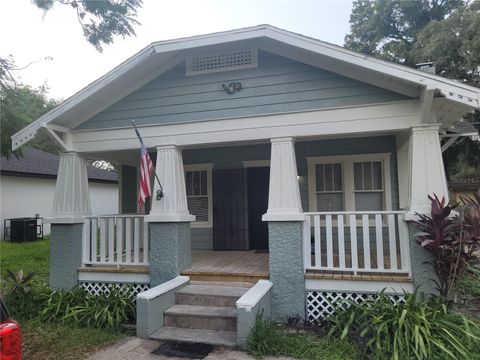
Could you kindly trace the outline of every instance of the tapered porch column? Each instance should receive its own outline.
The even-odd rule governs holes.
[[[410,183],[410,211],[412,214],[416,213],[430,213],[431,205],[426,195],[436,194],[440,199],[443,195],[448,203],[448,190],[442,154],[439,137],[439,125],[425,125],[411,128],[410,145],[411,180]]]
[[[269,233],[269,262],[270,280],[273,284],[271,300],[271,315],[276,320],[285,321],[288,316],[295,315],[305,316],[305,286],[302,241],[302,233],[304,217],[301,202],[296,161],[294,143],[293,138],[277,138],[271,140],[271,156],[270,171],[269,200],[267,213],[262,217],[263,221],[268,221]]]
[[[416,219],[416,214],[430,214],[431,210],[431,203],[427,196],[435,194],[440,198],[444,197],[448,203],[448,190],[441,149],[439,137],[439,125],[425,125],[414,127],[411,130],[408,145],[408,165],[404,168],[408,174],[402,174],[407,178],[405,202],[407,212],[406,217],[407,220]],[[418,230],[409,223],[410,257],[414,287],[425,293],[436,293],[436,286],[434,280],[436,280],[436,276],[432,266],[425,264],[432,260],[432,254],[419,246],[414,235]],[[400,172],[398,176],[403,176]]]
[[[51,218],[47,220],[51,225],[50,286],[55,289],[69,289],[76,285],[78,280],[77,275],[78,268],[82,266],[82,237],[84,217],[91,215],[87,168],[87,163],[85,159],[75,152],[60,153],[60,159],[53,204]]]
[[[157,147],[156,173],[163,187],[164,195],[162,199],[156,199],[156,193],[159,188],[158,182],[155,180],[151,211],[145,220],[149,223],[150,259],[150,285],[155,286],[178,276],[180,272],[191,266],[191,245],[190,222],[195,221],[195,216],[189,214],[187,202],[182,153],[180,149],[174,145]]]

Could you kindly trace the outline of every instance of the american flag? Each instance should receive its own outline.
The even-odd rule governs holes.
[[[153,165],[152,161],[144,144],[141,138],[139,137],[141,144],[141,148],[140,171],[140,185],[138,203],[141,208],[145,202],[145,198],[152,196],[151,184],[150,180],[152,173],[153,169]]]

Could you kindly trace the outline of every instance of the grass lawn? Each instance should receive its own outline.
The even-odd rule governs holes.
[[[16,317],[21,325],[23,334],[22,343],[23,359],[48,360],[58,359],[67,360],[82,359],[98,348],[110,344],[128,334],[109,330],[86,328],[77,328],[67,325],[55,323],[43,323],[36,319],[26,320]],[[34,280],[34,287],[44,287],[48,285],[50,244],[49,240],[45,240],[27,243],[11,243],[4,241],[0,241],[0,275],[3,283],[6,272],[7,268],[15,273],[21,269],[26,273],[32,271],[36,273]],[[4,283],[2,288],[8,285]],[[16,314],[11,314],[13,318]]]

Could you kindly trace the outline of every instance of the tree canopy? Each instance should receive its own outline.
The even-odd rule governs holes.
[[[474,86],[480,87],[480,1],[442,0],[395,1],[389,0],[356,0],[350,17],[351,31],[345,38],[345,46],[357,51],[413,67],[417,63],[431,61],[435,63],[437,74]],[[468,138],[464,138],[459,142],[451,146],[444,154],[445,165],[450,176],[480,175],[480,144]],[[480,130],[480,111],[465,116],[476,128]]]
[[[87,0],[31,0],[37,7],[47,12],[52,9],[56,4],[69,6],[76,12],[76,16],[81,27],[85,38],[90,43],[99,51],[103,51],[103,45],[113,44],[114,36],[120,36],[124,37],[135,35],[134,25],[140,25],[136,19],[137,15],[137,11],[142,5],[142,0],[99,0],[95,1]]]
[[[352,49],[366,54],[378,56],[387,60],[414,66],[415,62],[411,52],[412,48],[420,31],[433,20],[442,20],[463,4],[462,0],[418,0],[414,1],[394,0],[358,0],[354,2],[350,20],[351,32],[345,37],[345,46]]]
[[[18,84],[13,88],[6,87],[0,88],[0,134],[1,132],[0,145],[1,154],[9,158],[12,154],[12,146],[10,137],[15,133],[53,108],[57,105],[57,101],[50,99],[46,96],[46,88],[42,87],[35,89],[26,85]]]

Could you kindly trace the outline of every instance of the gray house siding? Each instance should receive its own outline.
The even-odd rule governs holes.
[[[259,50],[258,68],[222,72],[193,76],[185,76],[185,64],[181,63],[144,86],[83,123],[76,129],[94,129],[130,126],[133,117],[139,125],[176,123],[286,112],[310,110],[334,107],[386,102],[407,99],[402,95],[347,78],[327,71]],[[234,94],[227,94],[221,85],[240,80],[243,89]]]
[[[344,155],[382,153],[391,153],[390,164],[390,169],[392,204],[392,209],[398,209],[399,205],[398,188],[398,179],[396,153],[396,141],[394,136],[380,136],[375,137],[324,140],[301,142],[297,142],[295,146],[298,171],[300,177],[300,188],[303,210],[308,212],[308,173],[306,157],[313,156]],[[244,167],[242,161],[253,160],[270,160],[270,144],[261,144],[263,145],[241,146],[187,150],[183,152],[184,164],[191,164],[212,163],[214,169],[240,168]],[[192,228],[192,249],[213,249],[213,232],[211,228]]]

